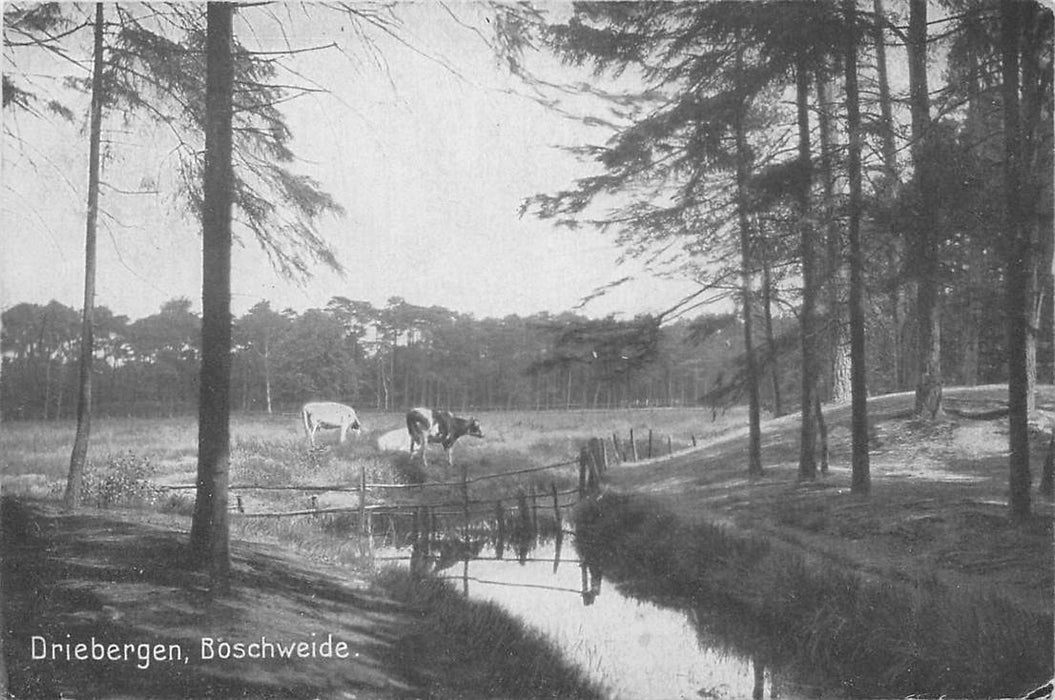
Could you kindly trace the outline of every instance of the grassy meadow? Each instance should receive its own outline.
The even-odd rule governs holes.
[[[454,466],[448,466],[441,447],[430,445],[428,469],[409,453],[403,412],[360,412],[363,430],[340,444],[335,430],[319,431],[316,450],[311,449],[297,413],[233,415],[230,484],[276,487],[319,486],[356,487],[363,469],[368,483],[409,485],[402,489],[370,489],[368,503],[450,503],[462,499],[460,486],[427,486],[441,482],[458,482],[463,465],[471,478],[576,460],[580,448],[590,437],[617,434],[624,442],[633,429],[642,459],[646,456],[648,431],[653,431],[653,454],[663,454],[738,426],[745,417],[735,409],[713,421],[709,408],[550,411],[497,411],[478,414],[486,438],[463,437],[454,448]],[[83,501],[88,505],[104,507],[144,507],[183,517],[191,514],[194,490],[166,488],[195,483],[197,456],[197,420],[192,415],[169,418],[98,418],[93,421]],[[0,433],[0,465],[4,494],[58,499],[64,487],[75,426],[72,422],[5,422]],[[233,537],[287,543],[336,559],[355,559],[358,547],[345,536],[354,525],[354,515],[336,514],[318,518],[232,518]],[[354,506],[359,496],[351,491],[235,490],[230,497],[233,508],[239,496],[246,514]],[[574,488],[578,482],[578,467],[572,465],[470,484],[470,499],[481,501]]]

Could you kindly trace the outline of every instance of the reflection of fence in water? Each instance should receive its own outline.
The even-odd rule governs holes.
[[[236,484],[228,486],[228,491],[295,491],[310,494],[310,508],[287,511],[246,512],[245,500],[237,492],[231,510],[240,518],[274,518],[347,514],[354,517],[354,529],[358,532],[361,556],[373,556],[376,520],[383,519],[382,540],[398,538],[396,534],[407,529],[396,525],[399,518],[411,518],[412,541],[419,541],[421,531],[434,533],[458,527],[450,519],[459,520],[467,543],[474,522],[493,523],[494,541],[499,560],[506,545],[515,546],[519,558],[527,555],[521,549],[527,546],[523,533],[531,533],[531,539],[536,538],[540,530],[540,511],[552,510],[556,533],[562,533],[562,511],[598,491],[611,459],[625,462],[638,460],[637,442],[631,428],[628,441],[624,442],[614,432],[611,439],[592,438],[581,448],[578,458],[542,466],[470,477],[464,464],[460,480],[423,483],[367,483],[365,466],[360,468],[358,484],[276,486],[272,485]],[[471,484],[490,480],[512,478],[527,474],[568,467],[578,465],[578,487],[561,490],[551,481],[549,489],[524,491],[518,484],[518,494],[502,499],[471,499],[468,492]],[[419,492],[453,486],[460,487],[462,499],[418,504],[384,503],[367,504],[368,492],[410,490]],[[319,507],[317,493],[358,493],[357,505]],[[160,486],[166,490],[196,489],[196,484]],[[646,458],[653,456],[653,431],[649,430]],[[584,582],[582,593],[585,601],[591,587]],[[667,436],[667,453],[673,454],[672,440]],[[515,507],[506,508],[510,501],[515,501]]]
[[[412,573],[420,576],[431,575],[444,580],[461,581],[464,595],[469,596],[469,582],[486,585],[574,594],[582,598],[584,605],[590,606],[601,592],[602,575],[598,565],[580,558],[562,558],[562,548],[565,531],[559,528],[551,535],[536,531],[519,532],[513,541],[505,543],[500,539],[448,537],[433,541],[433,534],[419,531],[411,545],[411,554],[377,557],[383,561],[407,561]],[[552,573],[556,575],[561,564],[579,565],[581,588],[485,578],[470,575],[470,565],[475,562],[506,563],[522,566],[531,563],[552,563]],[[554,542],[553,557],[532,557],[528,555],[544,541]],[[462,562],[461,575],[444,575],[440,573]],[[515,549],[515,558],[504,558],[504,544],[509,544]],[[492,557],[480,554],[489,544],[493,550]],[[495,538],[500,537],[496,528],[488,532]]]

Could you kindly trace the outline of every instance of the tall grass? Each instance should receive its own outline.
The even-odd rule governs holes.
[[[1051,677],[1053,660],[1052,615],[1026,611],[1001,596],[941,585],[933,576],[911,581],[870,578],[824,563],[808,561],[802,553],[778,548],[709,523],[684,525],[648,498],[606,494],[595,501],[585,503],[576,511],[577,542],[585,557],[599,563],[606,576],[630,584],[639,595],[660,599],[675,596],[698,603],[738,608],[749,620],[738,624],[744,630],[769,630],[769,650],[784,664],[811,673],[813,669],[830,670],[850,696],[925,694],[964,696],[1016,696]]]

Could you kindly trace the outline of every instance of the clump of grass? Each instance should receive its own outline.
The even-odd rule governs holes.
[[[843,690],[852,695],[928,693],[970,696],[1017,695],[1052,675],[1052,615],[1027,611],[1004,598],[946,586],[931,576],[908,582],[864,576],[827,563],[808,562],[802,554],[770,546],[752,537],[735,535],[709,522],[687,526],[649,499],[606,494],[576,510],[577,543],[585,558],[598,562],[608,578],[630,582],[637,594],[659,600],[672,595],[737,608],[746,616],[748,628],[769,630],[786,665],[802,669],[824,668],[843,683]]]
[[[189,517],[194,513],[194,498],[183,493],[173,491],[160,498],[157,504],[157,508],[160,512]]]
[[[503,611],[496,603],[468,601],[447,582],[432,578],[417,578],[404,569],[388,568],[378,574],[374,583],[389,596],[411,607],[417,616],[413,631],[396,640],[396,654],[413,681],[426,687],[430,696],[442,697],[573,698],[602,698],[603,691],[587,680],[583,672],[566,662],[557,649],[540,634]]]

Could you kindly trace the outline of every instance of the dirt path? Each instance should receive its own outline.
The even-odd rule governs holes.
[[[762,424],[764,477],[753,481],[746,478],[746,446],[743,436],[730,433],[686,454],[648,464],[628,464],[610,468],[606,479],[610,489],[646,495],[687,521],[706,520],[757,533],[868,574],[910,580],[935,575],[956,586],[984,587],[1027,607],[1051,614],[1055,587],[1053,580],[1052,502],[1034,494],[1034,520],[1019,528],[1007,518],[1007,418],[975,420],[950,415],[930,426],[911,419],[913,394],[898,394],[870,401],[872,494],[865,500],[850,493],[850,434],[848,405],[826,409],[831,445],[831,471],[813,483],[797,482],[798,416],[789,416]],[[1006,387],[980,387],[946,392],[958,406],[982,410],[1006,398]],[[1046,439],[1039,433],[1034,441],[1034,484],[1046,453]],[[1055,392],[1046,386],[1039,403],[1051,406]]]
[[[21,697],[77,696],[82,697],[306,697],[388,698],[421,696],[392,654],[393,641],[415,623],[405,608],[368,590],[365,581],[349,570],[302,559],[276,547],[235,542],[232,551],[234,595],[222,600],[209,600],[203,576],[184,568],[185,534],[160,525],[142,523],[143,514],[104,513],[65,515],[54,504],[6,499],[3,504],[3,564],[5,647],[10,690]],[[293,659],[208,659],[210,648],[217,657],[226,650],[221,641],[244,644],[305,642],[308,655]],[[64,650],[77,643],[94,643],[101,649],[119,644],[117,657],[67,661]],[[34,637],[63,645],[56,658],[34,659]],[[145,650],[161,644],[164,658]]]

